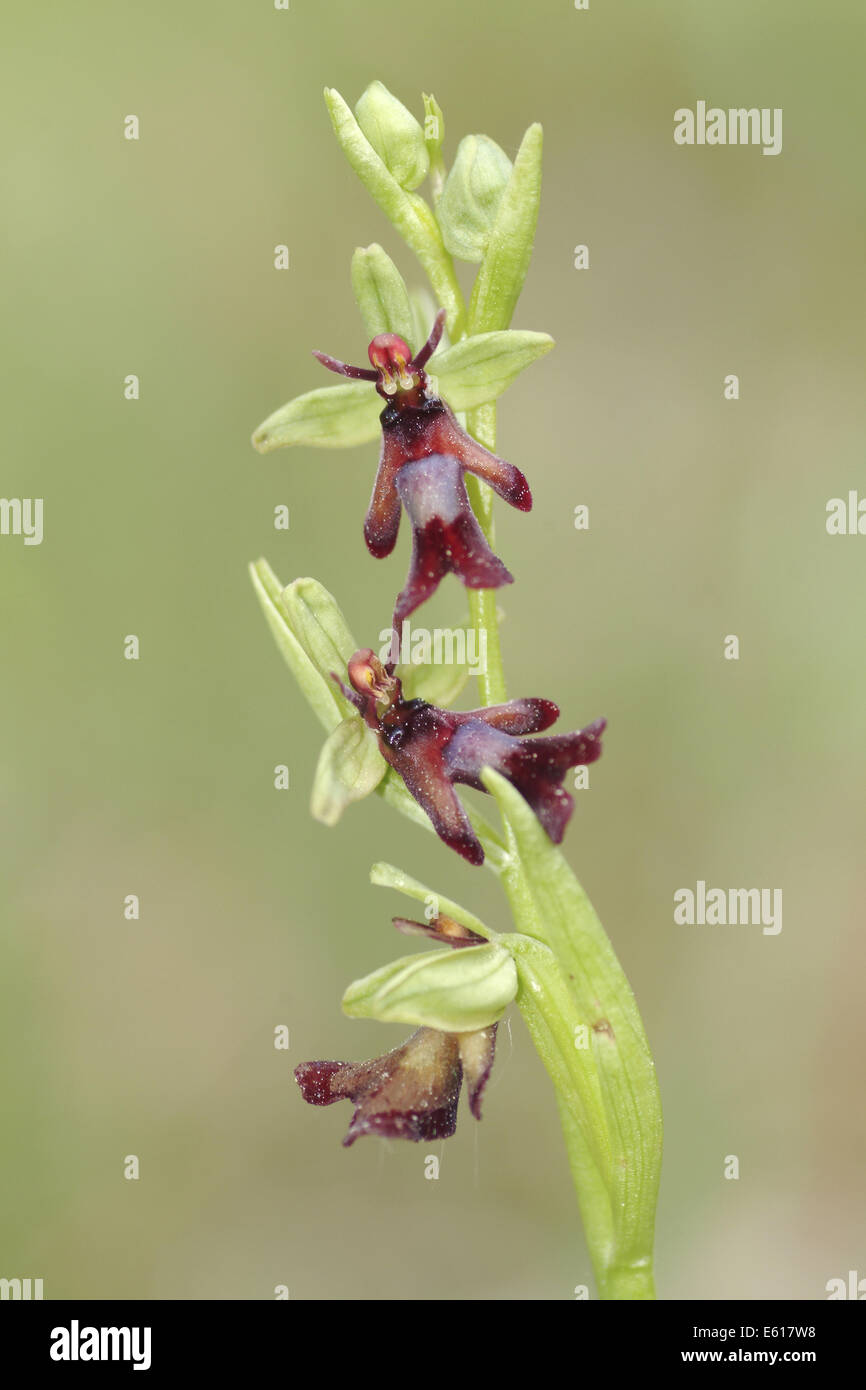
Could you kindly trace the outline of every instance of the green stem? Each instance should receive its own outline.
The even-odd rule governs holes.
[[[485,706],[503,703],[507,700],[506,687],[499,632],[499,623],[495,590],[468,590],[470,618],[479,638],[483,632],[486,645],[486,668],[480,679],[481,700]],[[494,542],[493,493],[489,487],[470,474],[467,479],[470,501],[486,539],[492,548]],[[496,404],[490,403],[469,411],[467,419],[468,431],[486,448],[494,452],[496,445]]]
[[[516,1002],[555,1088],[568,1158],[600,1297],[604,1300],[654,1300],[652,1253],[661,1143],[661,1117],[653,1062],[630,987],[604,930],[579,883],[570,875],[567,929],[560,927],[562,913],[540,911],[511,825],[503,813],[506,859],[490,866],[500,873],[517,923],[533,922],[532,939],[514,934],[508,937],[518,969],[519,990]],[[470,617],[478,634],[485,633],[487,663],[480,685],[484,705],[503,703],[507,698],[495,591],[469,590]],[[493,493],[471,475],[468,481],[470,500],[488,543],[493,545]],[[496,405],[491,403],[468,413],[467,428],[487,449],[496,449]],[[586,1047],[577,1047],[575,1038],[586,1039]]]

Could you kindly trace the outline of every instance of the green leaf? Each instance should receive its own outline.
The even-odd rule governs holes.
[[[284,604],[279,582],[264,558],[249,566],[253,586],[279,650],[296,679],[302,693],[321,724],[329,732],[338,725],[345,712],[338,701],[339,693],[333,682],[326,680],[311,660],[305,647],[294,629]]]
[[[498,1021],[517,992],[517,972],[511,955],[499,945],[490,943],[479,946],[431,951],[398,960],[353,983],[345,992],[342,1003],[343,1011],[351,1017],[371,1018],[385,1022],[400,1022],[452,1032],[476,1031]]]
[[[485,254],[472,291],[469,313],[469,333],[474,335],[508,327],[521,291],[531,256],[537,222],[541,185],[542,127],[535,123],[527,130],[515,160],[510,179],[501,200]]]
[[[391,174],[406,191],[414,190],[426,178],[429,167],[429,154],[421,125],[406,107],[379,81],[374,81],[365,90],[355,107],[356,118],[362,131]]]
[[[463,330],[465,307],[452,262],[444,246],[436,219],[426,202],[418,195],[402,188],[364,134],[347,104],[337,91],[325,88],[325,98],[335,133],[350,164],[380,207],[415,254],[428,275],[438,301],[446,309],[451,335],[458,336]]]
[[[616,1238],[609,1277],[640,1286],[652,1250],[655,1209],[661,1164],[662,1118],[655,1069],[640,1015],[627,979],[590,902],[559,850],[552,844],[529,805],[505,778],[488,767],[480,774],[485,787],[495,796],[508,829],[511,852],[503,880],[520,933],[547,944],[567,974],[578,1014],[591,1029],[613,1159],[609,1192]]]
[[[512,953],[518,973],[517,1002],[534,1043],[544,1060],[559,1096],[567,1098],[570,1113],[576,1121],[593,1162],[608,1187],[611,1182],[611,1155],[607,1119],[597,1067],[590,1041],[592,1035],[577,1007],[564,972],[554,953],[542,943],[521,933],[506,934],[502,942]]]
[[[512,171],[512,163],[497,143],[485,135],[468,135],[461,141],[454,161],[448,173],[436,210],[436,214],[446,247],[454,256],[469,262],[481,262],[489,242],[496,215]]]
[[[374,791],[387,770],[387,765],[380,752],[376,735],[356,713],[347,718],[332,731],[322,748],[315,775],[311,798],[311,812],[314,818],[328,826],[334,826],[350,803],[363,799]]]
[[[439,394],[456,410],[467,410],[497,399],[526,367],[551,350],[555,343],[549,335],[535,332],[510,330],[487,333],[461,340],[433,357],[429,370]]]
[[[266,453],[278,447],[301,445],[316,447],[346,447],[369,442],[378,436],[381,402],[372,383],[353,382],[340,385],[318,388],[293,399],[269,416],[254,432],[251,442],[259,452]]]
[[[365,248],[357,248],[352,259],[351,275],[353,291],[370,340],[381,333],[393,333],[398,335],[416,351],[425,340],[416,341],[414,319],[407,288],[402,276],[394,263],[379,244],[374,243]]]

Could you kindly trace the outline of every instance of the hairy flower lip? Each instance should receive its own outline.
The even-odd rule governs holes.
[[[464,469],[456,457],[431,454],[403,465],[396,477],[396,489],[412,525],[412,555],[407,580],[396,601],[392,622],[394,631],[432,595],[447,573],[454,573],[466,588],[494,589],[513,582],[513,576],[491,549],[471,508],[464,482]]]
[[[346,1098],[356,1107],[343,1143],[347,1148],[366,1133],[418,1142],[448,1138],[455,1132],[460,1088],[465,1073],[471,1114],[481,1119],[481,1098],[492,1068],[495,1049],[496,1024],[464,1035],[420,1027],[403,1045],[369,1062],[310,1061],[298,1065],[293,1073],[305,1102],[324,1107]]]

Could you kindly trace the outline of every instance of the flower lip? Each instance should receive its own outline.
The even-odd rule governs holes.
[[[355,1108],[343,1145],[348,1147],[365,1134],[417,1142],[451,1137],[456,1129],[459,1093],[465,1076],[470,1110],[478,1121],[481,1117],[481,1098],[493,1065],[497,1024],[484,1029],[467,1033],[447,1033],[422,1026],[401,1047],[368,1062],[310,1061],[296,1066],[294,1076],[305,1101],[321,1107],[348,1098]]]
[[[294,1074],[304,1099],[310,1104],[327,1105],[346,1098],[356,1107],[343,1144],[347,1147],[366,1133],[417,1142],[448,1138],[455,1132],[462,1070],[459,1036],[421,1027],[401,1047],[367,1063],[313,1061],[300,1064]]]

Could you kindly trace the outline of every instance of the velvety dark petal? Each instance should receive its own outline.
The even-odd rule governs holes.
[[[484,790],[480,777],[481,768],[489,766],[506,776],[531,806],[554,843],[560,843],[575,803],[561,785],[569,768],[594,762],[602,754],[601,736],[606,722],[600,719],[579,732],[542,738],[516,738],[484,721],[481,711],[458,717],[461,721],[443,756],[445,771],[450,780]]]
[[[340,1088],[342,1074],[353,1065],[335,1061],[311,1061],[295,1067],[294,1075],[305,1101],[310,1104],[323,1106],[331,1104],[344,1097],[344,1092]],[[338,1090],[334,1091],[331,1084],[336,1076]]]
[[[396,477],[403,460],[399,439],[392,433],[384,432],[379,464],[370,503],[364,525],[365,540],[369,550],[376,558],[382,558],[390,554],[396,542],[399,530],[401,508],[400,499],[395,486]]]
[[[450,410],[443,402],[444,416],[436,422],[435,435],[435,447],[441,452],[455,455],[466,470],[482,478],[509,504],[522,511],[529,512],[532,506],[532,496],[527,480],[521,471],[486,449],[463,430]]]
[[[393,625],[398,631],[403,621],[434,593],[444,575],[452,571],[468,588],[497,588],[512,581],[511,574],[490,548],[470,507],[463,479],[463,470],[458,460],[446,455],[433,454],[403,466],[397,476],[396,486],[413,526],[413,551],[408,579],[395,605]]]
[[[440,915],[428,924],[395,916],[391,921],[397,930],[406,935],[422,935],[440,944],[448,945],[456,949],[483,944],[486,938],[444,915]]]
[[[559,708],[554,702],[539,698],[527,698],[509,702],[505,704],[472,711],[460,716],[461,719],[480,719],[492,727],[511,735],[517,735],[538,732],[551,726],[559,717]]]
[[[487,766],[509,776],[509,761],[520,746],[519,740],[475,717],[464,717],[444,751],[444,763],[446,774],[452,781],[473,787],[479,790],[485,790],[480,778],[481,769]]]
[[[444,768],[440,750],[432,751],[430,742],[420,739],[403,749],[384,755],[402,778],[407,789],[429,817],[438,836],[450,847],[472,864],[478,866],[484,862],[484,852]]]
[[[574,805],[573,798],[561,785],[567,771],[573,767],[591,764],[599,758],[602,751],[601,737],[607,721],[600,719],[578,732],[546,738],[520,740],[501,769],[530,805],[553,842],[560,844]]]
[[[366,1063],[309,1062],[295,1068],[295,1076],[305,1100],[312,1104],[327,1105],[348,1098],[356,1108],[343,1143],[347,1147],[362,1135],[371,1133],[418,1142],[449,1137],[455,1130],[462,1071],[458,1035],[421,1027],[400,1047],[378,1059]]]
[[[483,864],[483,850],[459,801],[445,769],[443,754],[456,728],[456,719],[453,713],[416,700],[395,702],[383,715],[380,726],[380,747],[384,757],[400,776],[409,791],[429,817],[441,839],[473,864]]]
[[[447,452],[438,445],[443,424],[447,426],[450,410],[438,397],[422,396],[416,405],[408,404],[404,399],[399,406],[390,401],[380,416],[383,434],[400,465],[424,458],[432,453]]]
[[[477,1121],[481,1119],[481,1100],[494,1062],[497,1023],[482,1030],[458,1035],[459,1049],[471,1112]]]

